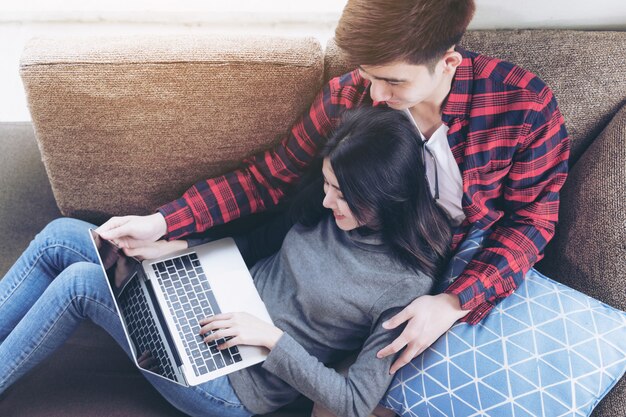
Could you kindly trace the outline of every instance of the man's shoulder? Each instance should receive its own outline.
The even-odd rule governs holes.
[[[487,91],[501,92],[502,91],[518,91],[524,94],[526,98],[532,101],[541,101],[541,97],[545,95],[550,89],[536,74],[513,63],[498,58],[492,57],[479,53],[467,51],[467,56],[472,60],[472,69],[474,81],[481,90],[481,86]]]
[[[337,102],[345,105],[348,107],[352,107],[352,105],[360,105],[366,102],[371,102],[368,91],[369,82],[362,77],[357,69],[354,70],[330,79],[327,84],[330,94],[334,97]]]

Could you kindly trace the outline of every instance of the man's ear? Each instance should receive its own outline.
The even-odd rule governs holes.
[[[448,50],[445,54],[443,58],[444,66],[444,72],[454,73],[457,67],[461,64],[462,60],[462,56],[459,52],[452,50]]]

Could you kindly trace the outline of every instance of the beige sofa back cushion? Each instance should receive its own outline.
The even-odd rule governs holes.
[[[626,101],[626,47],[626,32],[610,32],[555,30],[482,30],[467,32],[460,43],[467,49],[512,62],[536,74],[553,89],[566,122],[566,126],[572,140],[572,161],[577,161],[584,151],[607,124]],[[353,69],[341,56],[340,51],[331,39],[326,49],[325,78],[328,79]]]
[[[297,118],[310,104],[321,86],[323,75],[323,54],[319,42],[312,38],[259,38],[177,37],[88,38],[55,40],[34,38],[25,48],[21,63],[21,72],[40,149],[56,200],[63,214],[99,222],[113,215],[133,213],[143,214],[178,197],[194,182],[233,169],[245,157],[266,148],[287,131]]]

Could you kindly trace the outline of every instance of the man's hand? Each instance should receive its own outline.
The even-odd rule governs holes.
[[[393,342],[378,352],[376,357],[381,358],[397,353],[406,346],[404,351],[393,364],[390,369],[390,373],[393,374],[425,350],[450,328],[455,322],[466,315],[470,311],[462,310],[457,296],[450,294],[443,293],[433,296],[427,295],[419,297],[400,312],[382,325],[387,329],[393,329],[408,321],[404,330]]]
[[[167,226],[164,217],[159,213],[146,216],[132,216],[114,217],[110,219],[95,231],[104,239],[113,241],[116,245],[122,248],[128,248],[140,246],[136,241],[149,241],[154,242],[163,236],[167,231]]]
[[[263,346],[271,350],[279,340],[283,333],[280,329],[248,313],[238,312],[240,313],[228,313],[212,316],[204,319],[199,322],[202,327],[199,334],[207,337],[203,340],[207,343],[211,341],[231,337],[225,343],[218,345],[218,349],[226,349],[238,345]]]
[[[149,259],[156,259],[177,251],[185,249],[189,246],[186,240],[175,240],[171,241],[159,240],[155,242],[149,241],[133,241],[126,242],[131,246],[123,249],[124,253],[128,256],[134,257],[140,260]]]

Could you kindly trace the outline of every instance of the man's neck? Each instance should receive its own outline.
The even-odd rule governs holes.
[[[437,130],[442,123],[441,115],[443,103],[451,90],[451,87],[454,74],[443,77],[442,81],[429,98],[410,108],[409,110],[420,130],[427,139]]]

